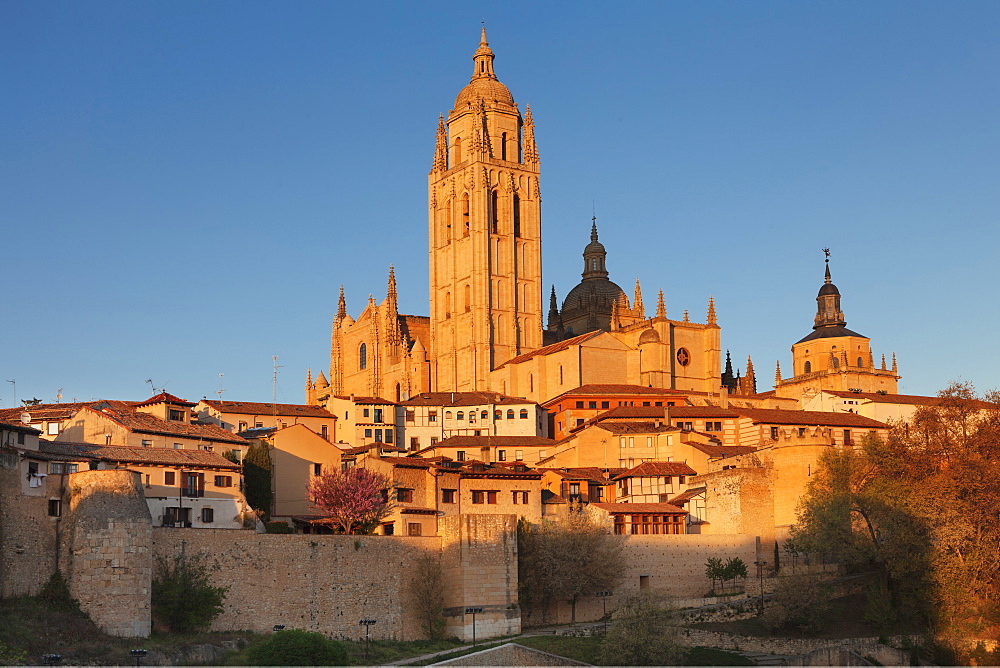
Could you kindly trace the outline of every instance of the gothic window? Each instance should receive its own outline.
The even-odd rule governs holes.
[[[451,298],[451,293],[446,291],[445,296],[445,309],[444,318],[450,318],[452,309]]]
[[[811,373],[811,362],[807,361],[806,360],[804,367],[804,373],[809,374],[807,373]]]
[[[832,367],[835,369],[839,368],[839,360],[835,357],[831,357]]]
[[[362,343],[359,348],[359,369],[363,370],[367,368],[367,347],[366,343]]]
[[[521,236],[520,205],[520,200],[518,194],[513,194],[513,233],[516,238]]]
[[[501,133],[501,160],[507,160],[507,133]]]
[[[533,392],[534,391],[533,378],[533,374],[529,374],[529,379],[528,377],[529,383],[529,392]]]
[[[464,287],[464,309],[467,313],[471,308],[471,286],[467,284]]]
[[[462,161],[461,137],[455,137],[453,144],[453,163],[456,165]]]
[[[463,196],[462,202],[463,236],[468,236],[470,232],[470,205],[468,192]]]
[[[492,190],[490,193],[489,203],[490,201],[489,212],[490,230],[492,234],[498,234],[498,194],[496,190]]]
[[[863,361],[861,357],[858,357],[857,360],[857,365],[858,367],[862,367],[864,366]]]

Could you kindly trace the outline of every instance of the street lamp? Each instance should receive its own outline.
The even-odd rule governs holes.
[[[595,593],[595,596],[601,599],[603,612],[602,618],[604,621],[604,630],[605,634],[607,633],[608,621],[607,617],[606,604],[607,597],[612,596],[612,591],[607,590],[605,591],[600,591]]]
[[[483,607],[465,607],[465,614],[471,614],[473,617],[473,646],[476,646],[476,613],[483,613]]]
[[[763,577],[763,571],[768,562],[766,561],[755,561],[753,565],[757,566],[760,588],[760,615],[762,616],[764,612],[764,600]]]
[[[146,649],[131,649],[130,654],[135,660],[135,664],[137,667],[140,666],[141,660],[148,653]]]
[[[367,663],[369,660],[369,631],[371,626],[377,624],[377,620],[369,618],[364,618],[359,621],[359,624],[365,627],[366,634],[365,635],[365,657]]]
[[[284,630],[287,627],[283,624],[275,624],[277,625],[273,625],[273,631],[276,632]]]
[[[57,665],[61,662],[62,658],[61,654],[42,654],[42,660],[44,665],[52,666]]]

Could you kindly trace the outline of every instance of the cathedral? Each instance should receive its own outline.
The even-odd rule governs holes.
[[[599,240],[596,218],[591,221],[590,240],[584,247],[581,279],[560,304],[553,286],[543,320],[540,165],[530,105],[522,113],[509,89],[496,78],[493,55],[483,28],[469,83],[459,92],[450,113],[439,117],[428,186],[429,317],[399,314],[395,274],[390,266],[385,300],[380,303],[371,298],[356,320],[349,315],[342,288],[332,327],[329,374],[307,375],[306,403],[325,405],[333,397],[351,396],[400,401],[424,392],[492,391],[542,402],[585,384],[623,384],[690,391],[712,396],[725,389],[738,394],[757,393],[752,363],[749,359],[745,376],[734,379],[728,353],[725,373],[721,367],[720,329],[713,300],[709,296],[704,322],[693,322],[686,310],[681,319],[669,319],[661,289],[652,317],[647,317],[638,279],[632,300],[609,276],[606,248]],[[838,293],[827,270],[814,332],[793,346],[794,377],[783,380],[777,373],[777,396],[796,397],[816,386],[857,385],[866,391],[895,390],[896,370],[874,369],[868,339],[846,329]]]

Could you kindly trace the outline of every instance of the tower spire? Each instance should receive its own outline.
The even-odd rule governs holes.
[[[817,296],[817,312],[814,322],[814,330],[823,327],[846,327],[846,319],[841,308],[841,296],[838,289],[832,282],[829,265],[830,248],[824,248],[825,260],[825,265],[824,283],[821,287]]]
[[[559,331],[561,326],[556,293],[554,284],[552,285],[550,297],[550,302],[548,314],[547,327],[548,331]]]
[[[523,132],[523,158],[526,163],[538,163],[539,159],[536,141],[535,141],[533,117],[530,105],[526,105],[525,115],[522,128]]]
[[[661,288],[658,292],[656,312],[656,317],[666,319],[666,311],[664,299],[663,291]]]
[[[714,299],[714,297],[710,296],[708,305],[707,320],[707,324],[712,325],[717,325],[717,317]]]
[[[447,138],[443,113],[439,117],[439,122],[436,135],[435,152],[432,169],[432,171],[442,171],[447,169],[448,162],[447,157]]]
[[[338,322],[343,320],[346,315],[346,304],[343,285],[341,285],[339,291],[338,308],[336,316],[336,321]]]
[[[775,383],[775,387],[781,384],[782,379],[781,376],[780,360],[776,362]]]
[[[644,320],[645,318],[644,304],[643,303],[640,282],[639,278],[637,276],[635,283],[633,310],[639,318]]]
[[[582,274],[583,279],[594,278],[608,278],[608,273],[606,266],[606,259],[607,253],[605,247],[599,242],[595,216],[592,216],[592,227],[590,236],[591,242],[585,247],[583,255],[585,264]]]

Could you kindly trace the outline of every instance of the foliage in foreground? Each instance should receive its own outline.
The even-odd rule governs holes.
[[[567,521],[558,523],[544,521],[537,525],[522,520],[518,527],[518,559],[520,600],[523,607],[545,611],[553,601],[565,601],[571,605],[572,619],[575,623],[576,605],[581,596],[593,595],[596,591],[611,590],[621,582],[625,568],[623,552],[624,537],[613,534],[581,513],[571,513]]]
[[[884,618],[887,606],[901,612],[915,611],[947,637],[967,637],[994,632],[1000,621],[1000,484],[1000,406],[995,393],[982,400],[969,384],[954,384],[939,394],[940,405],[919,408],[910,423],[894,426],[886,440],[867,437],[859,447],[828,451],[800,506],[800,523],[792,536],[797,550],[833,554],[856,568],[876,568],[883,574],[886,590],[892,601],[891,607],[874,592],[870,615]]]
[[[259,439],[251,439],[243,464],[243,474],[246,500],[248,505],[259,513],[260,517],[266,521],[269,517],[272,499],[272,488],[271,481],[273,465],[267,443]]]
[[[213,619],[223,611],[223,603],[227,588],[214,587],[209,584],[207,570],[197,557],[178,556],[172,559],[158,557],[152,587],[152,612],[155,620],[177,634],[207,629]]]
[[[794,629],[808,635],[817,633],[823,629],[832,605],[832,591],[818,576],[808,575],[797,575],[778,578],[773,596],[766,606],[761,621],[765,628],[773,633],[782,629]]]
[[[673,612],[661,602],[653,597],[640,595],[629,597],[618,610],[605,638],[602,650],[602,660],[609,665],[678,665],[684,657],[685,651],[676,641],[676,629],[671,625]]]
[[[254,645],[245,654],[247,665],[264,666],[295,665],[328,666],[347,665],[348,653],[342,643],[330,639],[320,633],[294,629],[276,632],[265,640]]]

